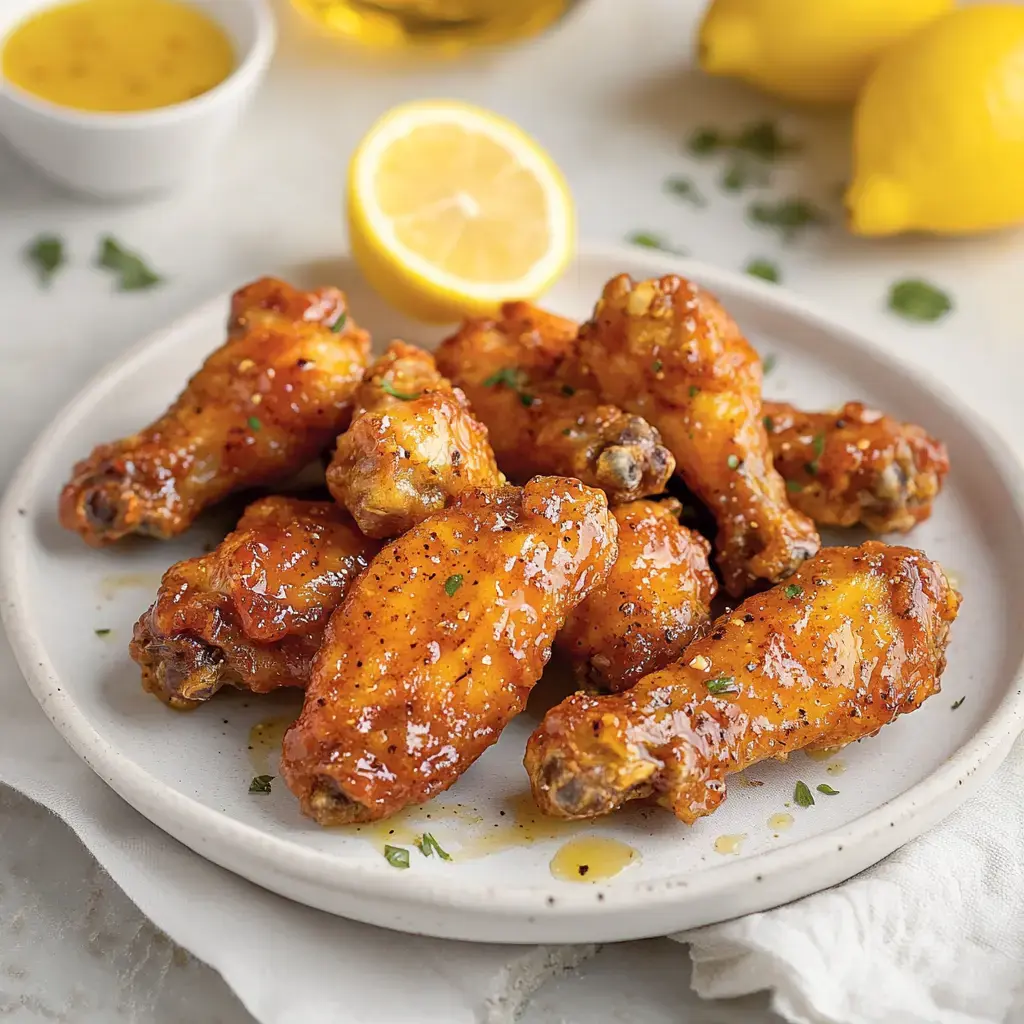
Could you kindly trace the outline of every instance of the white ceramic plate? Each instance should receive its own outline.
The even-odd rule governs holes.
[[[776,287],[693,263],[631,250],[584,252],[546,301],[554,311],[584,317],[609,276],[625,270],[640,278],[676,269],[713,288],[761,350],[778,358],[767,391],[814,408],[858,397],[925,426],[948,444],[954,468],[932,518],[913,533],[912,542],[943,562],[958,580],[966,599],[952,635],[943,691],[916,712],[826,762],[797,754],[787,762],[760,765],[729,785],[729,799],[717,813],[688,828],[664,812],[633,810],[591,825],[545,827],[524,819],[522,750],[535,720],[525,713],[447,794],[396,824],[396,842],[428,829],[455,858],[449,863],[411,851],[411,869],[395,870],[380,853],[384,831],[322,830],[302,817],[280,779],[268,797],[246,792],[253,774],[278,771],[272,753],[246,750],[253,724],[298,710],[295,696],[259,698],[227,693],[191,714],[174,714],[142,691],[126,648],[133,622],[150,601],[161,571],[223,535],[228,523],[214,516],[174,543],[136,542],[97,553],[60,529],[55,518],[57,495],[73,463],[97,442],[128,433],[163,409],[207,352],[221,343],[228,296],[222,296],[136,348],[90,383],[36,444],[11,486],[0,517],[0,574],[5,624],[29,686],[52,721],[85,762],[141,813],[197,852],[271,890],[334,913],[401,930],[483,941],[604,941],[657,935],[770,907],[843,880],[878,860],[952,811],[994,770],[1019,730],[1024,706],[1018,677],[1024,652],[1024,488],[1015,458],[947,394]],[[605,883],[577,884],[554,879],[548,865],[559,845],[574,834],[617,837],[640,852],[633,864]],[[395,334],[432,344],[439,332],[399,321],[344,264],[320,269],[314,277],[346,286],[356,315],[382,343]],[[789,806],[797,779],[838,789],[807,809]],[[715,852],[715,840],[722,835],[744,838],[736,854]],[[781,812],[795,819],[786,831],[768,821]]]

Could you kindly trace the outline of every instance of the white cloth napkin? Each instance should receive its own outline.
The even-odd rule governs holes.
[[[722,998],[771,989],[773,1010],[794,1024],[1022,1024],[1024,1020],[1024,742],[1021,738],[991,782],[945,822],[849,882],[777,909],[673,937],[691,944],[694,987],[701,996]]]

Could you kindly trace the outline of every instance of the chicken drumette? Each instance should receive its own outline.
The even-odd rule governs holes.
[[[271,496],[250,504],[235,529],[213,552],[175,564],[164,574],[156,601],[137,623],[129,653],[142,668],[143,687],[177,709],[188,709],[207,699],[226,684],[260,693],[282,686],[305,687],[329,618],[354,578],[366,567],[380,545],[362,535],[344,511],[332,503]]]
[[[838,746],[873,734],[900,714],[912,711],[939,689],[949,629],[961,601],[939,566],[914,549],[869,542],[860,547],[829,547],[804,564],[788,582],[749,599],[714,623],[708,635],[690,645],[680,661],[645,677],[629,692],[597,699],[578,693],[550,710],[528,743],[525,762],[537,804],[549,814],[583,819],[607,813],[632,799],[651,797],[688,823],[713,811],[725,797],[725,775],[798,749]]]
[[[605,584],[597,589],[570,614],[554,645],[571,661],[580,680],[595,688],[613,691],[629,689],[639,678],[676,660],[710,617],[710,604],[717,591],[717,582],[708,564],[709,541],[679,523],[680,504],[672,498],[660,502],[641,500],[612,509],[618,525],[619,555]]]
[[[488,440],[487,428],[474,417],[462,392],[440,374],[430,353],[396,340],[368,371],[354,395],[352,424],[338,440],[337,448],[327,472],[327,484],[336,500],[348,509],[365,535],[381,538],[397,536],[443,507],[453,498],[474,487],[496,487],[504,483]]]
[[[661,492],[673,472],[674,462],[656,430],[642,418],[601,401],[588,380],[578,378],[571,383],[555,379],[556,370],[575,340],[577,324],[519,301],[503,305],[499,320],[479,319],[466,321],[458,332],[443,342],[436,353],[438,368],[467,394],[475,413],[487,424],[499,466],[511,479],[522,483],[537,474],[564,475],[603,489],[614,505]]]
[[[279,280],[264,278],[243,288],[233,296],[227,342],[210,356],[167,412],[138,434],[95,448],[88,458],[78,463],[60,498],[60,522],[92,545],[105,545],[131,533],[167,538],[185,531],[201,510],[239,488],[270,483],[287,477],[315,458],[349,423],[352,393],[366,366],[370,338],[348,317],[344,296],[332,287],[304,293]]]
[[[716,557],[726,591],[738,596],[761,582],[782,580],[818,549],[820,541],[811,520],[788,505],[785,483],[774,468],[761,410],[761,361],[714,296],[677,275],[637,283],[624,274],[609,281],[590,321],[580,329],[574,361],[582,372],[596,379],[602,398],[645,418],[660,431],[688,488],[705,503],[717,522]]]
[[[775,465],[786,481],[790,503],[821,525],[846,527],[861,524],[874,532],[907,531],[928,517],[950,466],[945,446],[919,426],[901,422],[856,402],[846,403],[838,412],[806,413],[783,403],[765,402],[762,410]]]
[[[301,716],[285,736],[281,772],[306,813],[325,825],[380,819],[445,790],[492,743],[523,704],[548,660],[554,636],[573,607],[604,582],[616,555],[616,526],[603,493],[564,478],[537,478],[524,487],[470,492],[381,550],[332,618],[314,669]]]

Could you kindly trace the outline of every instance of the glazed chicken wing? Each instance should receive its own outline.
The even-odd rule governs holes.
[[[453,498],[474,487],[495,487],[505,483],[488,441],[487,428],[474,417],[462,392],[440,374],[431,355],[421,349],[395,341],[370,369],[354,394],[352,426],[338,439],[337,449],[327,472],[327,484],[336,500],[348,509],[365,535],[381,538],[394,537],[441,509]]]
[[[304,687],[308,683],[312,661],[321,644],[327,622],[352,580],[366,567],[379,545],[362,535],[342,509],[332,503],[271,496],[249,505],[234,531],[211,553],[175,564],[164,574],[155,603],[138,621],[130,647],[131,656],[141,666],[143,687],[177,709],[188,709],[206,700],[226,684],[260,693],[282,686]]]
[[[77,465],[60,498],[60,522],[97,547],[132,533],[164,538],[183,533],[202,510],[239,488],[270,483],[288,477],[316,457],[349,423],[352,393],[366,366],[370,338],[348,316],[343,295],[332,287],[304,293],[281,281],[265,277],[234,294],[227,342],[210,356],[167,412],[142,432],[99,447]]]
[[[469,320],[435,352],[439,369],[466,393],[476,414],[487,424],[499,466],[511,479],[522,483],[537,474],[567,475],[604,490],[613,504],[631,501],[646,495],[660,493],[674,470],[674,462],[656,430],[641,418],[601,402],[586,380],[558,381],[554,374],[575,340],[578,324],[517,301],[503,305],[500,320]]]
[[[382,549],[333,615],[315,667],[301,716],[285,736],[281,772],[306,813],[325,825],[379,819],[426,800],[449,787],[521,709],[548,660],[554,636],[570,610],[605,580],[616,554],[616,527],[603,493],[563,478],[537,478],[524,487],[470,492]]]
[[[679,523],[680,503],[671,498],[660,502],[641,500],[612,509],[618,525],[619,555],[606,582],[571,612],[554,645],[567,656],[580,680],[595,688],[615,692],[628,689],[643,676],[676,660],[710,617],[710,604],[717,591],[717,582],[708,564],[710,545],[705,538]]]
[[[765,402],[762,411],[776,468],[785,479],[790,503],[821,525],[846,527],[861,524],[874,532],[907,531],[930,516],[932,502],[938,494],[950,465],[945,446],[914,424],[903,423],[854,401],[846,404],[838,412],[806,413],[783,403]]]
[[[590,321],[579,331],[577,359],[583,371],[598,380],[602,398],[645,418],[660,431],[687,486],[707,505],[717,522],[716,557],[726,591],[738,596],[764,580],[775,582],[786,577],[821,544],[811,521],[787,503],[785,484],[774,468],[761,412],[761,367],[758,357],[727,313],[710,294],[676,275],[638,283],[623,274],[609,281]]]
[[[725,797],[725,774],[802,748],[838,746],[871,735],[900,714],[912,711],[939,689],[950,625],[961,601],[940,567],[916,550],[870,542],[858,548],[830,547],[808,562],[785,584],[751,598],[715,622],[711,634],[690,645],[681,661],[643,678],[630,692],[598,699],[577,693],[550,711],[529,741],[525,761],[537,804],[548,814],[583,819],[607,813],[632,799],[652,797],[688,823],[713,811]]]

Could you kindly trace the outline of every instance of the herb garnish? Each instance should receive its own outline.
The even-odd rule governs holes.
[[[642,247],[655,249],[677,255],[684,256],[688,254],[686,250],[681,248],[672,246],[663,236],[654,233],[643,231],[638,231],[630,234],[625,238],[628,243]]]
[[[718,151],[725,143],[725,137],[716,130],[707,127],[703,127],[695,130],[687,144],[688,151],[695,156],[705,156]]]
[[[95,635],[99,637],[105,637],[111,633],[111,628],[98,628],[94,630]]]
[[[62,238],[52,235],[39,235],[25,250],[25,257],[36,269],[41,285],[48,286],[57,270],[65,263],[65,259]]]
[[[348,315],[347,311],[343,311],[332,325],[330,329],[333,333],[340,333],[343,331],[346,324]]]
[[[794,800],[798,806],[805,808],[814,805],[815,801],[807,785],[802,781],[798,781],[795,786],[794,795]]]
[[[810,475],[816,475],[818,471],[820,459],[824,452],[826,440],[824,433],[820,433],[813,436],[812,445],[813,459],[805,467],[807,471]]]
[[[716,695],[726,693],[733,693],[738,692],[738,688],[736,684],[734,676],[721,676],[714,679],[706,681],[706,687],[709,693]]]
[[[148,267],[141,256],[122,247],[120,243],[109,234],[101,238],[100,249],[96,257],[96,265],[119,273],[118,289],[122,291],[143,290],[162,282],[162,278]]]
[[[734,470],[738,468],[740,464],[740,458],[735,454],[730,454],[726,461],[728,468]]]
[[[800,493],[804,489],[804,485],[797,481],[793,480],[786,480],[786,489],[791,493]]]
[[[410,401],[419,398],[422,392],[412,393],[398,391],[390,381],[383,379],[380,383],[381,389],[387,394],[404,401]]]
[[[774,419],[770,416],[767,415],[763,417],[763,424],[765,428],[768,433],[772,433],[774,430]]]
[[[787,586],[784,591],[785,596],[790,599],[800,596],[803,592],[802,587],[794,583]]]
[[[951,710],[955,710],[959,708],[964,702],[967,696],[963,696],[951,705]]]
[[[255,416],[250,416],[247,421],[248,425],[254,432],[258,432],[261,428],[262,424],[259,418]]]
[[[888,298],[888,309],[905,319],[920,322],[934,322],[948,314],[953,308],[952,300],[946,293],[925,281],[918,279],[907,279],[896,283],[891,287]]]
[[[778,358],[774,353],[769,353],[762,358],[762,372],[765,376],[771,373],[776,367],[778,362]]]
[[[720,184],[723,190],[730,192],[739,192],[750,186],[764,187],[770,183],[770,178],[764,167],[752,164],[749,160],[737,158],[727,167],[720,180]]]
[[[808,227],[827,223],[827,218],[823,212],[807,200],[792,197],[774,202],[756,201],[750,204],[747,211],[749,219],[756,225],[779,229],[784,242],[793,241],[801,231]]]
[[[431,856],[435,853],[443,860],[450,861],[451,857],[438,843],[431,833],[425,833],[415,842],[422,855],[427,857]]]
[[[408,869],[410,866],[409,853],[408,849],[389,845],[385,845],[383,853],[385,858],[392,867],[403,869]]]
[[[835,795],[839,795],[839,791],[836,790],[829,785],[824,783],[817,785],[816,790],[821,793],[830,796]]]
[[[689,397],[692,398],[696,397],[696,395],[700,393],[700,387],[696,385],[690,385],[688,391]]]
[[[769,260],[761,258],[756,258],[749,261],[744,269],[747,274],[772,283],[779,283],[781,275],[777,265]]]
[[[463,584],[464,578],[463,574],[453,574],[446,579],[444,586],[446,594],[449,598],[453,596]]]
[[[687,201],[698,207],[706,206],[706,200],[700,192],[691,178],[680,176],[671,176],[664,182],[664,190],[670,194]]]
[[[271,783],[274,777],[271,775],[260,775],[253,777],[250,783],[248,791],[251,794],[267,794],[271,793]]]
[[[651,370],[656,374],[661,372],[663,367],[663,363],[659,358],[651,362]]]

